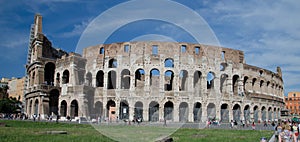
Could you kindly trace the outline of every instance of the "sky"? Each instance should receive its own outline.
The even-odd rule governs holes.
[[[200,15],[213,32],[218,40],[221,46],[244,51],[246,63],[276,72],[276,67],[280,66],[283,73],[285,96],[288,92],[295,91],[300,91],[300,20],[299,16],[300,12],[300,1],[294,0],[267,0],[263,1],[255,0],[244,1],[232,0],[221,1],[213,0],[174,0],[175,3],[193,11],[196,15]],[[40,13],[43,17],[43,32],[52,43],[54,47],[62,49],[69,52],[75,52],[81,37],[88,25],[104,13],[109,10],[122,4],[127,1],[115,0],[93,0],[89,1],[81,0],[49,0],[45,1],[37,0],[0,0],[0,77],[24,77],[30,27],[36,13]],[[136,39],[146,39],[150,37],[169,41],[190,42],[198,42],[191,33],[201,33],[203,30],[194,30],[187,32],[188,27],[183,28],[176,24],[164,21],[152,19],[144,19],[123,25],[110,34],[105,43],[128,41]],[[178,13],[179,9],[172,6],[164,6],[164,11],[158,11],[163,15],[168,12]],[[126,7],[138,15],[150,11]],[[197,24],[194,19],[185,19],[181,22],[190,25]],[[107,21],[101,21],[98,26],[104,28],[112,25]],[[120,12],[120,15],[116,14],[109,17],[117,17],[125,13]],[[174,16],[173,19],[179,19],[184,17]]]

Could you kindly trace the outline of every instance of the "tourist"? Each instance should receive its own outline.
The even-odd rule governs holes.
[[[255,122],[252,122],[252,130],[255,130]]]

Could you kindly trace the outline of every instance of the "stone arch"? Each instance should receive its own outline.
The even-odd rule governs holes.
[[[99,70],[96,75],[96,87],[104,87],[104,72],[101,70]],[[111,78],[112,80],[116,78]]]
[[[31,103],[34,101],[30,100],[29,102],[28,109],[29,109],[28,112],[30,116],[32,113],[32,108],[33,104]]]
[[[259,118],[258,116],[259,114],[259,109],[257,105],[256,104],[253,108],[253,111],[254,115],[253,113],[254,122],[258,122]]]
[[[272,112],[273,114],[272,109],[270,106],[268,109],[268,120],[271,121],[273,120],[272,115],[273,115]]]
[[[188,117],[189,111],[188,104],[185,102],[181,102],[179,106],[179,121],[182,122],[187,122],[188,121]]]
[[[277,115],[277,110],[274,106],[273,113],[273,118],[276,122],[277,118],[278,120]]]
[[[151,70],[150,73],[150,86],[153,88],[159,88],[160,84],[160,71],[157,69],[155,68]]]
[[[78,109],[79,111],[78,103],[76,99],[75,99],[73,100],[72,100],[70,108],[71,107],[70,111],[71,110],[70,112],[72,120],[73,119],[76,117],[78,117]]]
[[[138,68],[135,72],[135,87],[144,87],[145,76],[145,72],[144,69],[139,68],[139,70]]]
[[[111,70],[111,71],[108,72],[107,89],[116,89],[116,83],[117,77],[116,79],[117,75],[116,77],[116,71]]]
[[[37,115],[39,114],[39,101],[40,100],[36,99],[34,105],[34,114]]]
[[[60,115],[64,117],[68,116],[67,115],[67,103],[64,99],[62,102],[61,100],[60,107]]]
[[[234,75],[232,78],[232,90],[234,95],[238,95],[238,86],[239,76],[238,75]]]
[[[196,89],[200,89],[201,87],[201,81],[202,73],[199,71],[195,71],[194,74],[193,86],[194,85],[193,87]]]
[[[235,104],[233,107],[233,120],[237,121],[238,123],[241,119],[240,118],[241,112],[241,108],[239,104]]]
[[[119,114],[119,118],[122,119],[129,119],[129,104],[126,100],[122,100],[120,103]]]
[[[159,105],[156,101],[152,101],[149,105],[149,112],[148,110],[149,114],[149,121],[154,122],[155,122],[159,120]]]
[[[121,89],[130,89],[130,71],[127,69],[123,69],[121,73]]]
[[[55,69],[55,64],[51,62],[47,62],[49,63],[46,63],[44,70],[44,83],[48,85],[54,85],[54,81]]]
[[[194,122],[200,122],[201,121],[202,113],[202,106],[200,102],[195,102],[197,103],[194,103],[193,113],[194,117]]]
[[[216,107],[214,103],[209,103],[207,106],[207,116],[208,120],[211,120],[216,118]]]
[[[166,67],[173,68],[174,66],[174,59],[170,58],[166,58],[164,62],[164,67]]]
[[[226,74],[222,74],[220,78],[220,92],[223,93],[228,93],[226,92],[226,88],[227,82],[226,84],[228,77],[228,75]]]
[[[266,121],[267,118],[266,117],[267,113],[266,115],[266,107],[264,106],[262,106],[261,111],[261,119],[262,121]]]
[[[69,83],[69,80],[70,74],[68,70],[64,70],[63,74],[62,79],[63,82],[61,83],[65,84]]]
[[[173,102],[169,101],[165,103],[164,106],[164,119],[167,120],[173,120],[174,106]]]
[[[248,84],[249,77],[248,76],[244,76],[243,84],[244,90],[245,91],[246,91],[250,90],[249,83]]]
[[[225,71],[228,65],[228,64],[223,62],[223,63],[220,64],[220,71]]]
[[[221,121],[224,122],[229,122],[229,105],[226,103],[225,103],[221,105]]]
[[[58,111],[59,95],[60,95],[58,90],[56,89],[54,89],[50,91],[49,96],[49,115],[56,114],[54,115],[58,115]]]
[[[184,70],[181,70],[179,74],[179,80],[180,82],[179,91],[187,91],[188,87],[188,71]]]
[[[92,86],[92,76],[91,72],[88,72],[86,75],[86,85],[91,86]]]
[[[109,120],[115,120],[116,118],[116,105],[115,101],[111,100],[110,99],[107,103],[106,107],[107,111],[107,115]]]
[[[252,80],[252,90],[255,90],[256,88],[256,80],[258,79],[254,78]]]
[[[94,112],[96,118],[100,117],[100,119],[103,115],[103,103],[100,101],[98,101],[95,103]]]
[[[164,89],[165,91],[169,91],[173,90],[173,84],[174,76],[174,72],[170,70],[167,70],[165,73],[164,79],[165,79]]]
[[[101,47],[99,51],[99,54],[105,54],[105,52],[104,47]]]
[[[247,104],[244,108],[244,119],[247,123],[248,122],[251,120],[250,115],[250,106],[248,105]]]
[[[112,58],[112,59],[109,60],[109,63],[108,68],[117,68],[118,64],[117,59]]]
[[[208,71],[207,78],[207,89],[213,89],[214,87],[214,85],[215,73],[210,71],[209,73]]]
[[[56,74],[56,86],[60,86],[60,73],[58,71]]]
[[[134,118],[138,119],[142,119],[143,121],[143,103],[140,101],[139,101],[135,103],[134,110]]]

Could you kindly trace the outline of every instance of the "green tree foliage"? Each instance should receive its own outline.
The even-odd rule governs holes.
[[[22,103],[15,98],[11,98],[11,97],[9,98],[5,98],[0,100],[0,113],[18,113],[16,112],[20,111],[21,108],[18,106]]]
[[[3,86],[5,87],[0,87],[0,99],[8,98],[8,92],[7,94],[8,86]]]

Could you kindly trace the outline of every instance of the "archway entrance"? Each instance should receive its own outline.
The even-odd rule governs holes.
[[[194,104],[193,112],[194,118],[194,122],[200,122],[201,121],[202,113],[201,103],[197,102]]]
[[[129,106],[127,101],[124,100],[120,102],[120,103],[119,118],[122,119],[129,119]]]
[[[59,91],[55,89],[50,91],[49,102],[49,115],[54,115],[52,114],[57,115],[58,115],[58,111],[59,95]]]
[[[244,109],[244,120],[248,122],[250,121],[250,106],[248,105],[246,105]]]
[[[214,103],[209,103],[207,107],[207,116],[208,120],[211,120],[216,118],[216,108]]]
[[[78,117],[78,104],[77,100],[73,100],[71,103],[71,118],[74,119],[76,117]]]
[[[60,108],[60,115],[64,117],[66,117],[67,109],[67,103],[64,99],[61,103]]]
[[[221,121],[224,122],[229,122],[229,113],[228,104],[222,104],[221,107]]]
[[[159,119],[159,104],[157,102],[153,101],[149,104],[149,121],[154,122],[158,121]]]
[[[134,118],[140,119],[143,120],[143,103],[141,102],[137,102],[135,103],[134,114]]]
[[[109,120],[115,120],[116,118],[116,105],[114,101],[113,100],[109,100],[107,103],[106,107],[107,109],[107,115]]]
[[[170,101],[169,101],[165,103],[164,108],[164,116],[165,120],[173,120],[173,109],[174,107],[172,102]]]
[[[240,121],[240,117],[241,111],[240,105],[236,104],[235,104],[233,108],[233,120],[237,121],[238,123]]]
[[[186,102],[182,102],[181,104],[180,102],[179,109],[179,120],[180,122],[184,122],[188,121],[188,104]]]

